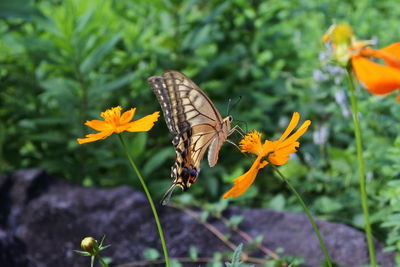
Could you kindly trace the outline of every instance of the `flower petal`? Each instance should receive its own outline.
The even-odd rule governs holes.
[[[77,140],[79,144],[80,144],[97,141],[103,139],[107,138],[109,136],[114,132],[112,131],[104,131],[94,134],[89,134],[84,137],[86,138],[78,138]]]
[[[352,58],[352,62],[353,68],[359,81],[372,93],[377,94],[386,94],[400,88],[400,70],[389,66],[384,66],[376,63],[366,58],[360,56],[356,56]]]
[[[237,197],[241,195],[247,191],[247,189],[251,186],[255,179],[260,169],[269,163],[266,161],[260,162],[262,158],[262,156],[258,156],[248,172],[234,179],[234,185],[229,191],[225,193],[223,197],[226,198],[233,197]]]
[[[160,115],[159,116],[159,112],[154,112],[153,114],[149,115],[146,116],[136,121],[132,122],[127,125],[126,131],[133,132],[138,132],[149,131],[154,125],[154,124],[158,119]]]
[[[268,158],[268,161],[275,165],[279,165],[277,166],[284,165],[290,158],[290,154],[291,154],[297,151],[297,149],[295,148],[299,147],[299,142],[292,142],[286,146],[278,149],[273,153],[272,152]]]
[[[297,125],[299,121],[300,117],[299,113],[298,112],[294,112],[290,122],[287,128],[280,138],[278,139],[281,141],[285,139],[294,129]]]
[[[112,129],[111,125],[104,121],[96,120],[92,120],[90,121],[86,121],[85,125],[89,126],[90,127],[95,130],[99,131],[103,131],[110,130]]]
[[[400,68],[400,41],[396,43],[392,44],[376,51],[376,52],[377,53],[372,56],[383,58],[386,63],[387,64],[392,67]]]
[[[126,111],[121,115],[120,122],[122,124],[129,123],[132,119],[135,113],[136,109],[137,108],[131,108],[130,110]]]
[[[306,120],[298,129],[297,131],[288,138],[282,142],[282,145],[285,146],[288,144],[295,142],[295,141],[299,138],[307,131],[309,126],[310,126],[311,122],[310,120]]]

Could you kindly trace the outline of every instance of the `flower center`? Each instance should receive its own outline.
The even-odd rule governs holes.
[[[260,133],[256,131],[252,131],[243,138],[239,144],[240,147],[242,152],[247,152],[259,155],[263,152],[263,147],[261,143],[261,135]]]
[[[105,121],[115,126],[119,125],[120,121],[120,116],[122,108],[119,106],[118,106],[110,109],[108,109],[104,112],[101,113],[101,117],[103,117]]]

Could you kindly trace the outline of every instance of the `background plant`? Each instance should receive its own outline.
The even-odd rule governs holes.
[[[193,1],[103,1],[99,0],[31,1],[4,0],[0,4],[0,164],[2,172],[31,167],[42,167],[52,173],[86,185],[113,186],[130,183],[129,179],[133,174],[111,140],[94,147],[79,147],[74,139],[85,134],[81,121],[96,118],[101,110],[115,106],[140,106],[140,116],[160,108],[146,81],[147,77],[172,69],[180,70],[197,82],[216,104],[224,116],[229,98],[243,97],[231,113],[235,119],[247,122],[247,129],[260,129],[268,138],[277,131],[277,125],[283,129],[294,110],[313,121],[311,132],[303,137],[301,152],[281,169],[311,206],[315,214],[333,221],[339,221],[358,227],[363,225],[357,186],[354,144],[351,119],[347,102],[348,92],[342,81],[344,75],[337,69],[326,64],[320,39],[332,20],[349,22],[361,39],[377,38],[379,48],[399,40],[398,16],[400,8],[396,0],[343,2],[339,5],[333,0],[311,1]],[[400,172],[399,159],[400,106],[394,100],[395,96],[376,97],[361,89],[358,93],[367,168],[367,190],[371,200],[371,211],[374,234],[396,251],[400,251],[399,213],[400,209],[398,198]],[[175,158],[166,124],[160,122],[150,134],[137,134],[128,144],[139,165],[143,166],[143,176],[151,177],[150,190],[161,197],[170,182],[170,168]],[[240,159],[232,146],[226,145],[222,148],[219,165],[211,169],[204,164],[199,180],[190,190],[188,195],[177,193],[175,199],[184,198],[186,203],[205,205],[217,201],[230,186],[229,182],[249,167],[247,161]],[[236,200],[235,204],[301,212],[301,207],[277,179],[265,174],[247,194]]]

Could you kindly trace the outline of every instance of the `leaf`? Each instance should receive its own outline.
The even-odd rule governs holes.
[[[75,34],[79,34],[87,25],[92,17],[93,13],[93,9],[90,9],[83,14],[83,15],[78,18],[76,27],[75,30],[74,28]]]
[[[159,168],[165,161],[167,159],[173,154],[172,148],[170,147],[169,147],[161,150],[149,159],[146,163],[143,168],[143,173],[146,177],[147,176],[155,170]]]
[[[280,211],[284,210],[286,203],[286,202],[285,198],[283,194],[279,194],[275,196],[269,201],[269,203],[268,207],[271,209],[275,210]]]
[[[32,20],[33,16],[43,17],[42,13],[33,5],[33,1],[21,0],[3,0],[1,1],[0,2],[0,17],[7,18],[21,18],[27,20]]]
[[[160,255],[159,251],[153,248],[149,248],[147,249],[143,252],[143,256],[148,260],[157,260],[160,256]]]
[[[227,267],[238,267],[242,264],[241,263],[240,259],[243,247],[243,245],[241,242],[238,247],[235,250],[232,256],[231,264],[227,262],[225,263]]]
[[[147,137],[147,133],[143,132],[138,132],[140,133],[136,133],[132,139],[131,137],[128,141],[128,147],[135,158],[141,156],[142,153],[144,152],[147,141],[148,135]]]
[[[192,246],[190,246],[189,251],[189,255],[191,260],[196,261],[198,260],[198,249],[196,247]]]
[[[229,225],[232,227],[237,228],[242,221],[243,221],[244,217],[241,215],[233,215],[229,220]]]
[[[114,47],[121,38],[121,34],[116,34],[110,39],[92,51],[85,59],[80,66],[80,70],[82,74],[87,74],[95,68],[101,62],[103,58],[109,54]]]
[[[89,98],[93,101],[94,101],[104,94],[104,93],[111,92],[119,88],[120,88],[129,83],[135,78],[136,74],[137,73],[129,73],[119,77],[108,83],[104,84],[100,86],[95,86],[89,89]]]

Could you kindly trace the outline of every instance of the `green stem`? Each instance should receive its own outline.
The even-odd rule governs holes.
[[[322,237],[319,232],[318,228],[315,221],[312,216],[310,211],[298,192],[296,190],[278,169],[277,167],[272,164],[271,165],[275,170],[276,172],[280,177],[286,184],[288,187],[297,198],[306,213],[307,216],[319,241],[320,245],[321,248],[325,257],[326,262],[329,267],[332,267],[332,262],[330,258],[324,243]]]
[[[152,199],[151,195],[141,174],[136,165],[131,157],[126,145],[121,135],[122,134],[118,134],[119,138],[127,156],[135,172],[139,179],[147,197],[150,204],[157,227],[159,234],[163,251],[166,267],[170,267],[168,253],[166,245],[162,228],[159,219],[158,214]]]
[[[351,95],[351,101],[353,117],[354,128],[354,132],[356,140],[358,171],[360,189],[362,206],[365,220],[365,230],[367,238],[370,260],[373,267],[377,267],[375,255],[375,250],[373,240],[371,227],[369,217],[366,188],[365,179],[365,173],[363,157],[362,137],[361,134],[360,123],[358,117],[358,111],[357,100],[355,96],[355,87],[351,71],[347,68],[347,72],[348,84],[350,89]]]

